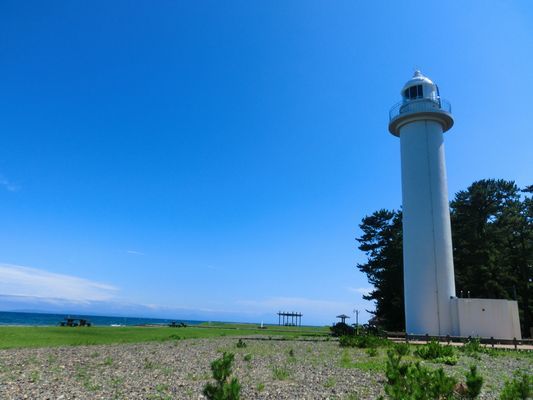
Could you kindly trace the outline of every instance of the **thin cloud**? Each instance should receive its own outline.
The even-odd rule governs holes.
[[[19,187],[13,184],[8,180],[2,176],[0,176],[0,186],[2,187],[6,190],[11,192],[15,192],[19,190]]]
[[[125,251],[129,254],[135,255],[139,255],[144,256],[145,254],[145,253],[137,251],[131,250],[130,250]]]
[[[114,299],[118,289],[114,286],[74,276],[53,273],[39,269],[16,265],[4,264],[0,264],[0,291],[1,295],[39,298],[46,299],[62,299],[74,302],[108,301]]]

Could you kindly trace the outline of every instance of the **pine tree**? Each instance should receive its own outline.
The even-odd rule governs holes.
[[[451,203],[452,238],[454,249],[454,263],[457,294],[466,296],[469,291],[472,297],[504,299],[517,299],[523,335],[527,336],[532,325],[533,305],[530,299],[533,291],[533,201],[533,185],[521,190],[511,181],[489,179],[475,182],[465,190],[457,193]],[[363,298],[375,301],[374,321],[387,330],[404,330],[404,308],[401,211],[382,209],[363,219],[360,225],[363,234],[358,238],[359,248],[367,257],[366,263],[358,264],[357,268],[366,274],[369,282],[375,289]]]
[[[368,258],[366,264],[358,264],[357,268],[367,275],[369,283],[374,286],[374,290],[367,295],[362,297],[367,300],[372,300],[376,301],[375,321],[384,328],[390,330],[403,330],[405,325],[404,310],[402,244],[401,212],[395,210],[391,211],[382,209],[363,219],[360,225],[363,235],[356,240],[360,243],[358,249],[365,253]]]
[[[531,197],[520,195],[522,193],[514,182],[502,180],[482,180],[473,183],[467,190],[458,192],[451,204],[452,232],[453,237],[456,284],[458,295],[462,292],[465,297],[468,291],[472,297],[504,299],[518,299],[523,334],[528,335],[528,328],[531,324],[531,308],[529,299],[532,291],[533,245]],[[530,193],[526,187],[525,193]]]

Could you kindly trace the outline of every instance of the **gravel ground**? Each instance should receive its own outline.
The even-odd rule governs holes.
[[[0,399],[203,399],[202,388],[210,378],[210,362],[226,351],[235,353],[234,374],[242,384],[242,399],[375,399],[382,393],[384,354],[372,358],[360,349],[342,349],[333,341],[314,342],[290,340],[285,341],[244,339],[247,348],[236,348],[237,338],[181,340],[153,343],[30,349],[0,350]],[[520,355],[492,357],[483,354],[479,360],[462,356],[459,365],[445,368],[460,378],[470,364],[476,363],[487,383],[482,399],[495,399],[504,380],[519,368],[531,371],[531,357]]]

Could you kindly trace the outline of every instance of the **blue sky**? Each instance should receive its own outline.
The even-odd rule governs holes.
[[[441,95],[451,101],[456,124],[445,136],[450,195],[483,178],[508,178],[523,186],[532,183],[531,94],[533,90],[533,4],[528,1],[373,2],[353,1],[228,2],[142,1],[47,2],[3,0],[0,7],[0,309],[65,310],[188,318],[275,322],[278,309],[304,312],[303,323],[327,324],[338,314],[373,307],[360,296],[370,285],[354,265],[365,258],[355,249],[359,221],[379,208],[399,208],[401,201],[399,141],[387,132],[388,109],[399,100],[399,91],[416,66],[440,85]]]

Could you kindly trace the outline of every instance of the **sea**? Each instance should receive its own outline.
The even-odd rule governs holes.
[[[76,314],[59,314],[43,313],[21,312],[4,312],[0,311],[0,326],[54,326],[58,325],[67,318],[86,319],[94,326],[131,326],[154,325],[166,325],[172,322],[182,322],[188,325],[196,325],[205,321],[151,318],[133,317],[111,316],[84,315]]]

